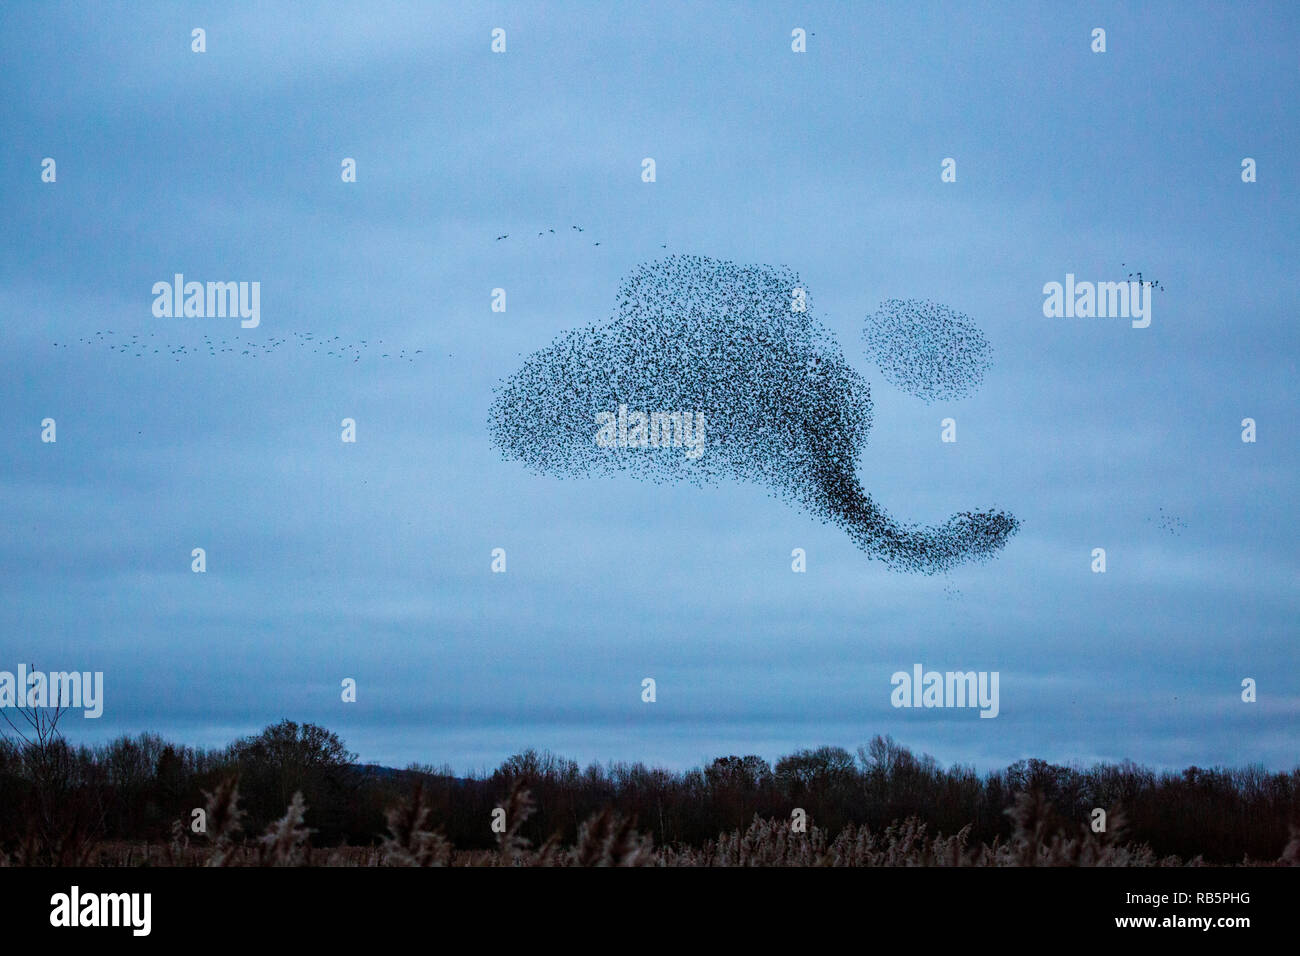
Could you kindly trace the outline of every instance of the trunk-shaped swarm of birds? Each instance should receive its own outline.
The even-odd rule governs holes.
[[[780,497],[845,530],[862,550],[896,570],[933,573],[995,553],[1019,527],[1015,517],[999,511],[960,512],[938,526],[903,525],[874,503],[855,474],[873,420],[869,385],[846,361],[832,334],[812,317],[811,299],[797,275],[783,267],[737,264],[701,256],[675,255],[639,266],[619,284],[616,312],[607,324],[567,331],[497,386],[488,421],[494,443],[506,459],[517,459],[538,473],[562,477],[601,476],[623,471],[648,480],[702,483],[731,478],[762,483]],[[679,447],[603,447],[596,441],[598,413],[613,413],[621,405],[644,412],[702,413],[706,422],[704,453],[692,459]]]

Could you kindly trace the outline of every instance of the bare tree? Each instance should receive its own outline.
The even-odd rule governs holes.
[[[15,709],[19,719],[11,717],[8,708],[0,709],[0,713],[12,734],[0,727],[0,733],[19,756],[23,774],[31,788],[26,830],[17,852],[18,862],[29,865],[75,866],[87,864],[103,825],[102,807],[97,812],[84,793],[77,792],[77,757],[57,727],[67,708],[58,705],[50,707],[28,706]]]

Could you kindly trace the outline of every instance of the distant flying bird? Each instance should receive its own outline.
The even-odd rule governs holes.
[[[508,238],[508,234],[504,234],[506,235],[497,236],[495,241],[499,241],[505,238]]]

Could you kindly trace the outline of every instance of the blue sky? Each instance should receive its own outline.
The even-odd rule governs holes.
[[[990,769],[1030,755],[1061,762],[1132,759],[1158,766],[1296,765],[1299,699],[1296,403],[1298,13],[1292,4],[813,4],[295,5],[5,5],[0,12],[0,665],[104,671],[105,716],[64,719],[70,738],[88,741],[147,730],[210,747],[285,717],[336,729],[365,761],[487,768],[529,745],[577,758],[689,766],[728,752],[773,756],[822,743],[853,748],[882,732],[940,759]],[[750,485],[680,486],[536,477],[491,449],[485,420],[495,384],[565,329],[609,319],[620,276],[666,251],[793,267],[813,294],[816,312],[872,386],[875,424],[858,475],[900,520],[934,523],[964,508],[1006,507],[1022,527],[997,559],[932,577],[897,574],[859,552],[844,534]],[[931,298],[971,317],[993,343],[994,364],[974,397],[928,406],[888,385],[863,354],[862,323],[887,298]],[[1045,319],[1042,285],[1063,279],[1122,280],[1135,267],[1161,282],[1147,330],[1118,319]],[[1000,671],[1000,715],[890,707],[890,676],[918,662],[930,668]],[[154,318],[151,285],[180,271],[191,279],[260,281],[261,326],[226,318]],[[358,363],[292,344],[260,357],[195,352],[204,335],[261,345],[297,332],[373,347]],[[190,350],[137,357],[79,340],[108,329]],[[421,355],[411,362],[377,358],[378,342]],[[792,28],[810,31],[807,54],[790,52]],[[490,573],[492,548],[507,549],[508,573]],[[491,28],[507,30],[507,53],[490,53]],[[206,548],[208,572],[190,572],[191,548]],[[1090,572],[1092,548],[1107,548],[1107,573]],[[357,444],[339,441],[342,418],[357,420]],[[941,443],[939,420],[952,416],[959,441]],[[1242,678],[1258,680],[1258,702],[1240,701]],[[807,550],[808,573],[791,573],[793,547]],[[1258,182],[1241,182],[1241,158],[1257,160]],[[357,679],[357,703],[340,701],[342,678]],[[57,443],[39,441],[44,417],[57,419]],[[957,159],[957,182],[940,182],[942,158]],[[341,182],[342,158],[357,159],[358,182]],[[190,52],[192,28],[206,29],[207,53]],[[489,310],[494,287],[507,288],[507,312]],[[1242,418],[1257,421],[1258,442],[1240,441]],[[57,182],[41,182],[42,158],[57,160]],[[641,182],[642,158],[656,159],[657,182]],[[645,676],[657,680],[657,703],[640,700]],[[1107,29],[1107,52],[1089,49],[1096,26]]]

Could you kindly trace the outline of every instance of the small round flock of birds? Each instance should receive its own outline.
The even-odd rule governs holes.
[[[364,355],[375,359],[414,362],[424,349],[381,351],[383,340],[346,342],[338,335],[326,339],[309,332],[292,332],[290,338],[272,336],[262,341],[250,339],[234,340],[203,335],[200,342],[176,345],[158,341],[156,332],[143,336],[136,334],[118,336],[113,330],[99,330],[89,337],[78,339],[78,344],[89,346],[106,346],[110,351],[139,358],[159,356],[180,362],[183,358],[224,356],[255,358],[297,349],[357,363]],[[72,343],[53,342],[54,348],[72,348]]]
[[[498,385],[488,418],[493,442],[505,458],[519,460],[536,472],[561,477],[604,475],[625,471],[646,480],[702,483],[728,478],[761,482],[780,497],[845,530],[861,549],[897,570],[933,573],[997,552],[1019,527],[1015,516],[996,510],[959,512],[937,527],[902,524],[878,506],[859,482],[855,471],[873,420],[869,384],[847,363],[832,333],[812,317],[811,300],[798,276],[784,267],[739,264],[696,255],[673,255],[635,268],[618,286],[616,310],[609,323],[571,330],[528,358],[519,370]],[[704,443],[700,457],[689,458],[682,447],[603,447],[596,441],[598,414],[613,413],[621,406],[648,414],[705,414]],[[794,289],[805,289],[803,312],[791,307]]]
[[[887,381],[902,390],[928,403],[959,399],[970,394],[982,384],[984,373],[991,365],[992,349],[987,339],[969,318],[937,303],[925,301],[889,299],[867,321],[864,333],[865,347]]]

